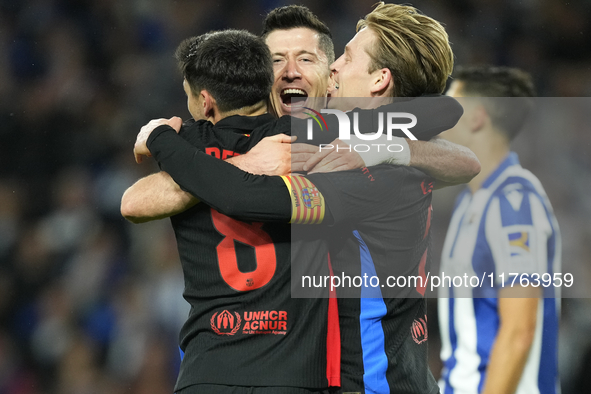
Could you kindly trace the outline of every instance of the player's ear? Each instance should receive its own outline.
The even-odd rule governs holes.
[[[469,123],[471,131],[476,132],[482,129],[486,124],[489,118],[488,114],[484,106],[480,104],[475,107],[471,112],[470,123]]]
[[[215,100],[211,94],[205,90],[202,90],[200,93],[202,99],[203,111],[205,118],[215,117]]]
[[[336,82],[334,79],[334,75],[335,71],[333,69],[329,74],[328,79],[327,90],[327,94],[329,94],[334,90],[336,86]]]
[[[394,89],[394,81],[391,72],[388,68],[382,68],[382,69],[374,71],[370,89],[372,96],[382,96],[386,94],[390,88]]]

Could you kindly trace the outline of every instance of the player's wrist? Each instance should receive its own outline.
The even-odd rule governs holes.
[[[392,137],[391,140],[384,141],[384,143],[370,145],[372,149],[365,152],[358,152],[367,167],[385,163],[389,164],[407,166],[410,164],[410,157],[411,157],[409,145],[407,139],[400,137]]]
[[[411,155],[408,139],[400,137],[392,137],[392,145],[400,145],[400,151],[392,153],[388,162],[391,164],[406,166],[410,165]]]

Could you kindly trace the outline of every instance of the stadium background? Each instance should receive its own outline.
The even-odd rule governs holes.
[[[258,33],[264,12],[288,2],[232,0],[169,1],[143,0],[0,0],[0,394],[73,393],[171,393],[178,365],[177,335],[188,309],[181,297],[183,285],[175,244],[168,220],[142,225],[127,224],[118,214],[122,191],[140,177],[157,170],[154,164],[135,165],[132,154],[133,141],[140,127],[153,117],[188,116],[180,78],[171,54],[182,39],[214,29],[243,28]],[[585,97],[591,95],[591,3],[587,1],[521,0],[463,0],[436,2],[423,0],[412,3],[428,15],[446,23],[458,64],[489,63],[522,67],[533,74],[541,97]],[[589,265],[591,250],[591,157],[590,111],[578,111],[578,121],[539,133],[534,128],[521,135],[516,144],[524,165],[540,177],[548,192],[563,231],[563,259],[578,267],[576,279],[591,284]],[[588,390],[591,371],[591,303],[589,299],[564,299],[562,316],[560,362],[564,393],[581,393]],[[337,57],[353,34],[356,21],[370,11],[375,0],[331,1],[304,1],[334,32]],[[456,189],[435,193],[434,258],[436,265]],[[435,305],[431,301],[430,336],[434,374],[439,374]]]

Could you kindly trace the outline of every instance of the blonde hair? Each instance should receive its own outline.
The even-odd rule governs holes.
[[[441,24],[435,20],[420,13],[415,7],[392,4],[385,4],[381,1],[376,8],[357,23],[357,31],[369,27],[377,36],[376,45],[365,49],[371,58],[368,73],[384,68],[388,68],[394,79],[394,86],[393,97],[415,97],[424,94],[439,94],[444,91],[447,79],[451,75],[453,68],[453,53],[450,46],[447,33]]]

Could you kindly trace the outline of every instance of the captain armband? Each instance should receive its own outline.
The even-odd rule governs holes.
[[[325,210],[325,201],[323,196],[313,183],[303,176],[283,176],[281,177],[290,191],[292,207],[292,213],[290,221],[291,224],[320,224],[324,220]]]

